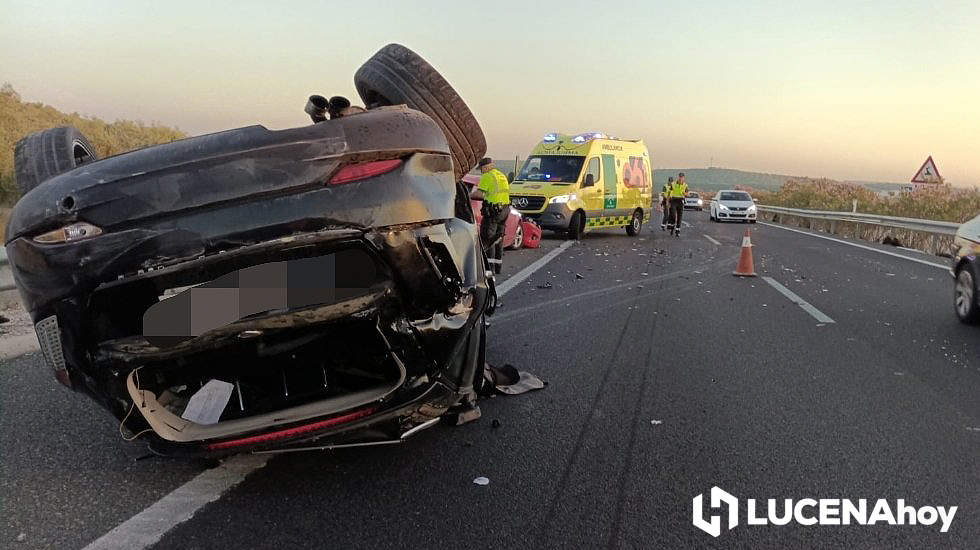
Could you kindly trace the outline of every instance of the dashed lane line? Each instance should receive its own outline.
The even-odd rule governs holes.
[[[708,240],[714,244],[720,246],[721,244],[720,242],[710,236],[706,234],[702,235]]]
[[[772,278],[764,275],[762,278],[764,280],[774,288],[795,303],[821,323],[835,323],[834,320],[807,302],[787,288]]]

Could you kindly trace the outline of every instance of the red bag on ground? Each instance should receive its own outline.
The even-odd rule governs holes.
[[[537,224],[530,220],[522,220],[523,241],[522,246],[526,248],[539,248],[542,234],[542,230]]]

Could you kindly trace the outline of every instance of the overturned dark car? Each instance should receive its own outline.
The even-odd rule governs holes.
[[[353,108],[342,98],[311,97],[307,109],[313,125],[277,131],[252,126],[150,147],[100,160],[86,138],[70,127],[28,135],[15,149],[17,181],[25,193],[12,212],[5,245],[23,302],[34,321],[43,356],[61,382],[92,397],[118,418],[126,439],[145,438],[155,453],[188,456],[396,442],[429,425],[453,407],[471,400],[484,363],[485,315],[491,314],[496,297],[461,178],[485,152],[486,144],[477,121],[453,89],[423,58],[394,43],[378,51],[356,74],[355,83],[366,109]]]

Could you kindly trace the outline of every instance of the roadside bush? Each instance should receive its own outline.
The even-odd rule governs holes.
[[[881,197],[869,189],[858,185],[823,179],[789,179],[777,192],[753,191],[753,196],[760,204],[817,210],[836,211],[851,211],[853,199],[858,201],[857,212],[913,218],[947,221],[962,223],[980,214],[980,193],[975,189],[955,188],[947,185],[931,190],[924,190],[892,197]]]
[[[187,137],[181,130],[156,124],[148,125],[138,121],[121,120],[109,123],[97,118],[81,116],[77,113],[65,114],[50,106],[39,103],[24,102],[10,84],[4,84],[0,89],[0,172],[0,205],[11,205],[20,197],[14,182],[13,150],[16,142],[31,133],[53,127],[68,125],[75,126],[88,137],[101,158],[155,144],[168,142]]]

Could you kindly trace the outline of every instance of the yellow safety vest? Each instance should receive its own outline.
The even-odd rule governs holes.
[[[667,195],[671,198],[683,198],[687,191],[688,186],[687,186],[686,182],[681,183],[675,182],[670,188]]]
[[[495,168],[482,175],[477,188],[484,192],[484,201],[496,204],[509,204],[509,183],[506,176],[499,170]]]

